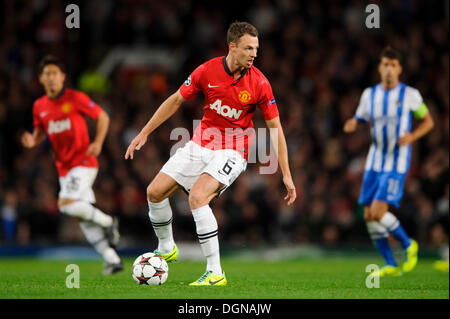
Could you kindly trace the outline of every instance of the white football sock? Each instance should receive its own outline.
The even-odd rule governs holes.
[[[399,221],[396,216],[391,213],[392,212],[387,211],[379,221],[379,223],[383,225],[390,232],[397,228],[400,224]]]
[[[215,273],[222,276],[222,269],[220,263],[220,256],[218,236],[218,225],[215,217],[209,205],[206,205],[199,208],[192,210],[192,212],[196,226],[196,231],[198,236],[202,251],[207,260],[207,265],[206,269]]]
[[[112,225],[113,221],[112,217],[104,213],[100,210],[89,203],[82,201],[77,201],[72,203],[65,205],[60,208],[60,211],[68,215],[79,218],[85,221],[90,221],[102,227],[109,227]]]
[[[157,203],[153,203],[148,200],[149,210],[149,217],[154,230],[156,235],[158,239],[158,250],[162,253],[167,253],[171,252],[174,248],[175,243],[174,242],[172,228],[172,212],[169,200],[167,198],[162,201]]]
[[[110,263],[115,264],[120,263],[120,258],[115,250],[111,247],[107,247],[103,252],[102,255],[104,260],[108,263]]]
[[[401,242],[403,248],[406,249],[410,246],[411,242],[410,238],[404,229],[400,224],[400,222],[395,215],[388,211],[383,216],[379,221],[395,238]]]
[[[381,224],[380,222],[376,221],[366,221],[366,224],[369,235],[372,240],[378,239],[381,238],[386,238],[388,237],[388,233],[386,227]]]
[[[110,247],[106,238],[102,227],[92,222],[86,221],[80,221],[80,227],[86,238],[89,243],[94,246],[97,252],[102,255],[103,259],[108,263],[120,263],[120,258],[114,249]]]

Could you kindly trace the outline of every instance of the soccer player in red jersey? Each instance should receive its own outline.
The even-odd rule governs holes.
[[[268,127],[278,133],[270,135],[275,146],[287,194],[284,198],[289,206],[296,199],[296,192],[289,168],[287,146],[280,121],[277,107],[270,84],[266,78],[253,64],[258,48],[258,33],[255,27],[245,22],[235,22],[230,25],[227,34],[228,52],[227,56],[214,58],[197,67],[178,90],[164,101],[141,131],[131,142],[125,155],[125,159],[133,158],[135,150],[139,150],[146,142],[149,134],[176,112],[184,100],[192,100],[200,90],[205,95],[204,115],[191,140],[171,157],[149,185],[147,189],[150,220],[159,241],[156,252],[169,261],[176,260],[178,253],[178,249],[174,242],[172,231],[172,213],[168,198],[176,189],[184,189],[189,195],[189,201],[202,251],[207,260],[206,273],[190,285],[194,286],[227,285],[227,280],[221,267],[218,238],[218,225],[209,204],[213,198],[220,195],[246,168],[249,148],[253,137],[253,126],[252,117],[258,107],[261,111]]]
[[[117,221],[92,205],[96,201],[92,186],[98,171],[98,164],[97,157],[100,153],[109,125],[109,115],[84,93],[64,87],[65,76],[64,68],[61,62],[57,57],[49,55],[42,59],[39,68],[39,80],[45,90],[46,94],[36,100],[33,106],[33,119],[34,129],[33,133],[25,132],[22,136],[22,144],[27,148],[31,148],[40,144],[48,137],[55,153],[56,165],[59,174],[60,190],[58,197],[58,206],[61,212],[80,219],[80,226],[86,238],[102,256],[105,261],[105,267],[102,274],[111,274],[124,269],[121,261],[114,248],[119,239]],[[97,121],[96,134],[94,141],[90,143],[85,115]]]

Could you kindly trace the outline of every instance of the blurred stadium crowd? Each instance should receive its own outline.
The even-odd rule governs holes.
[[[0,243],[14,242],[22,244],[44,242],[85,243],[76,221],[59,214],[57,207],[58,180],[49,144],[30,150],[22,149],[19,138],[24,129],[32,131],[32,102],[44,93],[37,79],[37,63],[46,52],[60,56],[67,65],[67,86],[85,91],[111,115],[111,126],[99,160],[100,168],[95,187],[98,208],[119,217],[124,246],[156,240],[147,216],[146,187],[168,158],[171,146],[177,142],[169,139],[171,129],[184,126],[192,132],[192,121],[202,117],[203,96],[184,104],[176,114],[150,136],[148,142],[132,161],[125,161],[123,157],[128,144],[164,99],[178,88],[195,67],[210,58],[226,54],[226,29],[235,20],[248,21],[258,28],[260,35],[260,49],[255,64],[271,82],[288,143],[291,168],[299,196],[294,205],[288,208],[283,201],[285,192],[280,173],[260,176],[258,163],[248,165],[247,169],[226,192],[211,204],[220,226],[220,241],[233,244],[249,244],[284,243],[334,245],[370,243],[362,216],[362,208],[357,205],[365,158],[370,142],[368,127],[362,128],[355,134],[345,135],[342,130],[343,122],[354,114],[364,88],[378,82],[377,65],[379,52],[389,43],[405,54],[402,81],[419,89],[435,121],[434,131],[413,146],[412,162],[401,207],[396,212],[407,232],[424,244],[437,245],[446,239],[448,231],[449,179],[449,102],[448,1],[369,1],[380,5],[381,29],[366,29],[365,1],[333,1],[257,0],[232,5],[224,1],[154,1],[148,0],[120,1],[20,1],[5,0],[0,3],[0,212],[1,219]],[[97,74],[96,70],[108,53],[118,45],[129,49],[155,47],[182,54],[183,62],[175,71],[163,66],[158,67],[117,65],[108,77]],[[185,193],[179,191],[171,199],[174,215],[175,240],[196,241],[195,229]],[[81,11],[81,29],[67,29],[65,7],[70,2],[79,3]],[[262,116],[256,111],[255,127],[265,127]]]

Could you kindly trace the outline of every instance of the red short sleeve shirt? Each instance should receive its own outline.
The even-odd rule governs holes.
[[[103,109],[93,101],[84,93],[71,89],[66,88],[57,98],[51,99],[46,95],[36,100],[33,106],[33,121],[35,129],[39,129],[44,130],[50,141],[55,154],[57,168],[60,177],[65,176],[70,169],[76,166],[94,167],[98,167],[98,162],[96,157],[86,155],[87,150],[90,142],[87,125],[84,116],[88,116],[93,119],[96,120]]]
[[[270,120],[279,116],[277,105],[269,81],[256,67],[252,66],[244,71],[239,79],[235,79],[226,65],[225,57],[219,57],[210,60],[196,68],[181,86],[179,90],[184,99],[190,100],[194,98],[200,90],[205,95],[204,115],[191,140],[200,145],[214,150],[219,149],[233,149],[240,153],[244,158],[248,160],[248,150],[252,143],[254,132],[252,119],[257,107],[260,109],[265,120]]]

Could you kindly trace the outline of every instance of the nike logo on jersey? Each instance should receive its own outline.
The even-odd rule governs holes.
[[[55,121],[51,120],[48,125],[48,134],[59,133],[64,132],[62,131],[70,130],[71,128],[71,122],[69,118],[67,118],[67,119],[59,121]]]
[[[42,117],[42,118],[46,116],[49,112],[48,111],[44,111],[40,113],[40,117]]]
[[[209,82],[208,84],[208,88],[213,88],[221,86],[219,85],[211,85]]]
[[[237,120],[240,116],[242,114],[242,110],[237,110],[227,105],[222,105],[222,101],[219,99],[212,104],[210,104],[210,109],[214,110],[219,114],[226,117],[233,118]]]

